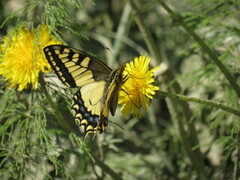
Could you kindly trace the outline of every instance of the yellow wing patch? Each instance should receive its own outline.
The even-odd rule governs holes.
[[[103,82],[97,82],[89,84],[84,86],[75,94],[73,103],[72,108],[74,111],[75,115],[76,123],[78,122],[80,126],[84,126],[85,132],[83,133],[96,132],[102,132],[104,127],[99,126],[100,118],[101,111],[103,106],[103,101],[102,99],[104,95],[105,87],[106,82],[102,81]]]
[[[118,96],[118,91],[122,83],[122,76],[123,66],[114,71],[113,72],[110,68],[100,61],[88,54],[79,50],[67,46],[59,45],[52,45],[44,48],[44,52],[47,59],[52,68],[57,75],[60,80],[65,84],[71,87],[78,87],[80,88],[74,96],[72,108],[75,116],[75,123],[83,129],[85,134],[92,133],[102,133],[108,122],[107,117],[108,119],[109,109],[114,116],[114,114],[116,109]]]
[[[47,46],[44,50],[45,55],[49,63],[61,81],[65,84],[71,87],[80,87],[93,82],[95,81],[93,78],[92,72],[88,70],[89,68],[89,63],[94,60],[91,59],[87,54],[77,50],[65,47],[66,46],[57,45],[53,45],[51,46]],[[107,71],[102,72],[107,74],[110,72],[108,71]]]

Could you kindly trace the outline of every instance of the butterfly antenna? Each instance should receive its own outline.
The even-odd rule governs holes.
[[[115,125],[120,128],[120,129],[124,131],[125,129],[120,125],[119,124],[112,121],[108,121],[111,123]]]
[[[135,103],[127,92],[123,89],[120,89],[124,92],[125,92],[133,104],[138,108],[140,108],[140,106],[139,106]]]
[[[128,78],[128,74],[124,76],[123,79],[123,83],[121,84],[123,84],[127,81],[129,77]]]
[[[146,78],[146,76],[142,78],[137,77],[132,74],[128,72],[128,74],[130,77],[129,78],[144,79]],[[126,74],[126,76],[127,76],[127,75]]]
[[[128,72],[128,74],[123,77],[123,84],[130,78],[134,78],[143,79],[145,78],[139,78],[132,75],[129,77],[127,77],[131,74]],[[121,88],[122,91],[125,92],[133,104],[138,108],[140,108],[140,106],[139,106],[134,102],[130,96],[125,90]]]
[[[111,50],[109,49],[111,48],[105,47],[107,51],[108,50],[111,54],[113,57],[113,54]]]

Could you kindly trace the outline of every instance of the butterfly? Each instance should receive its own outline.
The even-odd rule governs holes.
[[[60,45],[51,45],[44,48],[44,53],[46,58],[54,71],[62,83],[72,88],[79,87],[79,89],[73,97],[73,102],[72,109],[75,117],[75,121],[78,126],[83,127],[85,135],[89,133],[102,133],[104,129],[108,124],[108,120],[109,110],[113,116],[114,115],[117,107],[118,99],[118,93],[124,80],[122,73],[124,69],[124,64],[115,70],[111,70],[107,65],[90,55],[84,52],[68,46]]]

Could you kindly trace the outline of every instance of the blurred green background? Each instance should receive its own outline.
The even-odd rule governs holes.
[[[7,89],[5,82],[1,76],[0,81],[0,134],[1,139],[0,152],[0,176],[6,179],[132,179],[172,180],[179,179],[214,179],[219,180],[232,179],[236,180],[240,179],[239,147],[240,117],[219,109],[197,103],[183,102],[173,99],[156,97],[152,102],[147,112],[142,111],[142,118],[135,118],[131,115],[124,116],[118,108],[115,117],[109,117],[109,124],[104,133],[93,138],[89,137],[84,143],[81,138],[64,131],[58,124],[41,90],[35,92],[28,90],[21,92]],[[0,5],[0,23],[5,22],[0,31],[1,40],[9,30],[24,23],[29,27],[35,27],[42,22],[50,26],[55,34],[68,45],[86,51],[109,65],[113,69],[141,54],[145,54],[151,57],[151,66],[161,65],[156,74],[156,79],[161,90],[219,102],[238,109],[239,105],[239,97],[232,86],[207,52],[203,50],[200,41],[194,39],[190,32],[194,32],[204,41],[239,85],[240,29],[240,3],[236,0],[170,0],[164,1],[172,11],[182,16],[173,19],[159,0],[132,0],[128,1],[116,0],[98,0],[92,1],[68,0],[1,0]],[[76,90],[70,90],[64,86],[60,88],[66,92],[67,96],[55,90],[48,89],[54,97],[54,101],[64,113],[66,118],[72,121],[70,110],[71,104],[71,97]],[[31,102],[31,97],[38,97],[39,101]],[[188,32],[182,27],[183,23],[190,31]],[[145,24],[145,29],[140,26]]]

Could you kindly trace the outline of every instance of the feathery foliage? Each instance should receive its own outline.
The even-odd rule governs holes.
[[[160,89],[147,112],[142,112],[142,118],[136,118],[131,115],[124,115],[117,111],[115,117],[109,117],[109,124],[104,133],[93,138],[89,136],[84,142],[70,111],[71,105],[71,98],[77,89],[70,89],[62,85],[54,74],[40,74],[38,90],[27,89],[20,92],[15,89],[8,89],[5,79],[0,76],[0,174],[3,179],[144,179],[240,179],[240,129],[239,106],[240,66],[239,9],[239,3],[233,0],[209,1],[193,0],[178,1],[146,0],[113,1],[49,0],[23,1],[19,5],[17,0],[0,2],[1,40],[10,29],[16,28],[16,24],[32,28],[36,27],[42,23],[48,25],[52,32],[66,44],[86,51],[110,65],[111,68],[117,67],[120,63],[127,62],[142,53],[147,54],[151,57],[152,66],[161,65],[156,74],[157,84]],[[0,67],[4,52],[0,47]]]

